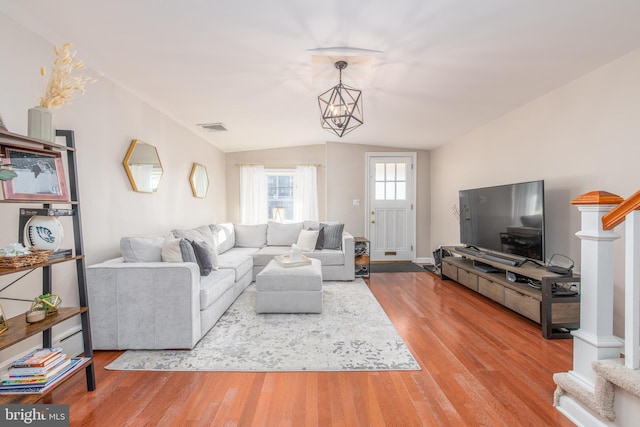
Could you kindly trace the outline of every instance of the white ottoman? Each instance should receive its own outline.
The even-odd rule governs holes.
[[[320,260],[311,259],[312,264],[303,266],[283,268],[274,259],[256,276],[256,313],[322,313],[322,273]]]

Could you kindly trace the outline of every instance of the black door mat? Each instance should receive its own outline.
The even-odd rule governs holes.
[[[370,273],[400,272],[428,272],[425,268],[412,262],[385,262],[381,263],[371,263],[370,268]]]

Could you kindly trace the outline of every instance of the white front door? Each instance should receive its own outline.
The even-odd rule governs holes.
[[[367,219],[371,261],[384,261],[415,260],[415,175],[416,153],[367,153],[368,190],[367,195],[368,204]]]

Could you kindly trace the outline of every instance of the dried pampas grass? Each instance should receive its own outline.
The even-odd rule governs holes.
[[[76,52],[71,52],[72,43],[65,43],[60,50],[55,44],[53,48],[56,56],[54,62],[51,72],[51,76],[45,89],[44,94],[40,99],[39,106],[51,109],[57,108],[70,102],[76,90],[84,95],[84,87],[86,83],[92,83],[97,80],[84,75],[72,75],[72,71],[80,71],[86,69],[85,64],[80,60],[74,59]],[[46,76],[46,68],[41,66],[40,73],[43,78]]]

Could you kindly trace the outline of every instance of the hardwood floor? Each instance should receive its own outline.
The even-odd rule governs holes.
[[[222,372],[154,372],[108,371],[103,368],[122,353],[96,351],[97,390],[87,394],[84,377],[80,374],[52,394],[45,403],[70,403],[71,426],[442,426],[572,426],[570,422],[553,408],[553,373],[567,371],[572,368],[572,340],[545,340],[538,325],[453,282],[441,280],[430,273],[416,273],[375,273],[368,282],[371,289],[422,367],[421,371],[254,373]]]

